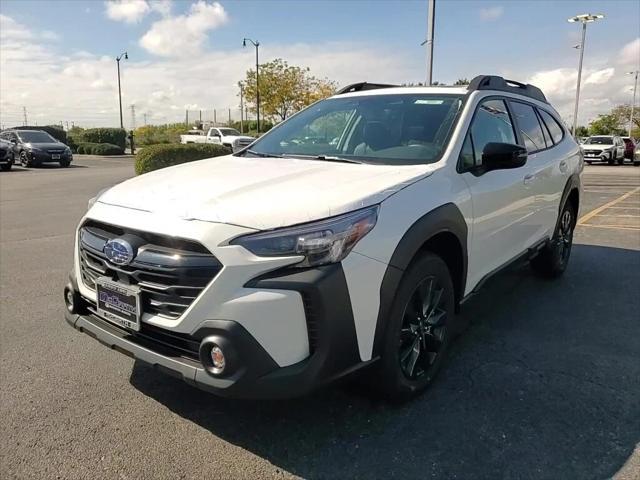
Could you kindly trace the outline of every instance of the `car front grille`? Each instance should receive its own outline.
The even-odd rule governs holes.
[[[232,147],[234,152],[237,151],[241,150],[245,148],[255,141],[253,140],[255,139],[238,139],[233,142],[233,143]]]
[[[124,284],[138,286],[141,291],[141,306],[143,313],[174,319],[182,315],[200,293],[214,278],[222,267],[221,262],[203,246],[197,242],[133,230],[89,220],[79,229],[79,256],[82,281],[88,288],[95,291],[95,282],[100,277],[106,277]],[[136,255],[128,265],[116,265],[110,262],[104,252],[104,247],[107,241],[118,237],[123,237],[139,245]]]
[[[587,155],[594,155],[599,156],[602,152],[598,150],[584,150],[584,154]]]

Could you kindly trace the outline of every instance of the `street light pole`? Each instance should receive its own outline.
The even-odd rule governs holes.
[[[260,44],[259,41],[255,41],[248,38],[243,38],[243,47],[246,47],[246,42],[248,41],[254,45],[256,54],[256,121],[257,133],[259,136],[260,130],[260,102],[259,79],[259,48]]]
[[[429,0],[428,8],[427,37],[426,43],[428,44],[427,53],[428,57],[427,66],[427,85],[431,86],[433,82],[432,74],[433,70],[433,62],[434,40],[434,33],[435,11],[435,0]]]
[[[127,61],[128,57],[127,51],[119,55],[121,56],[116,57],[117,66],[118,84],[119,104],[120,122],[120,126],[122,130],[124,128],[123,123],[122,101],[121,94],[120,68],[120,61],[123,57]]]
[[[638,80],[638,76],[639,72],[638,70],[630,72],[627,72],[627,74],[631,74],[635,76],[634,82],[633,97],[631,108],[629,123],[628,136],[631,137],[631,133],[633,126],[634,111],[636,100],[636,95]]]
[[[580,22],[582,23],[582,38],[580,46],[580,57],[579,61],[576,94],[572,133],[575,138],[577,125],[579,102],[582,69],[584,52],[585,48],[586,30],[587,24],[603,18],[605,16],[601,14],[582,14],[568,19],[567,21],[571,23]]]

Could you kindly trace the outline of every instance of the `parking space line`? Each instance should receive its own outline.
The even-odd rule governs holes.
[[[578,225],[583,225],[589,220],[600,213],[608,208],[613,206],[621,202],[630,197],[636,193],[640,191],[640,187],[636,187],[636,188],[607,203],[601,206],[582,216],[578,221]]]
[[[605,217],[624,218],[640,218],[640,215],[626,214],[619,214],[615,215],[605,214],[598,214],[594,216],[601,217]]]
[[[640,232],[640,227],[627,226],[607,225],[584,224],[583,224],[579,225],[583,227],[601,228],[608,229],[612,229],[627,230]]]

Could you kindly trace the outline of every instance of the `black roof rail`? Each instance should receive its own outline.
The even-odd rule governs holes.
[[[549,103],[548,102],[544,94],[539,88],[529,84],[524,84],[516,81],[505,79],[503,77],[491,75],[479,75],[472,79],[468,87],[468,91],[471,92],[477,90],[494,90],[508,92],[526,96],[545,103]]]
[[[399,85],[385,84],[372,83],[364,82],[358,82],[360,83],[355,83],[342,88],[336,93],[337,95],[354,92],[384,88],[397,87]]]

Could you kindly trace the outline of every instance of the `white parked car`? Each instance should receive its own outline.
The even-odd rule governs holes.
[[[278,397],[299,395],[362,369],[367,369],[375,387],[393,398],[409,398],[431,384],[454,337],[463,329],[458,310],[494,273],[518,260],[527,259],[538,274],[556,278],[567,269],[581,196],[582,153],[539,88],[490,76],[480,76],[467,87],[398,87],[361,83],[349,87],[291,117],[240,153],[166,168],[125,181],[94,198],[77,231],[73,271],[65,292],[67,322],[108,346],[183,378],[186,382],[223,396]]]
[[[595,161],[602,161],[612,165],[617,162],[619,164],[623,164],[624,160],[625,147],[622,138],[618,136],[606,135],[590,136],[581,146],[584,156],[586,162],[590,164]]]
[[[206,133],[201,130],[194,130],[186,134],[180,136],[182,144],[195,143],[205,143],[220,144],[226,146],[234,151],[241,149],[251,144],[256,139],[249,136],[244,136],[235,129],[223,127],[215,127],[209,129]]]

